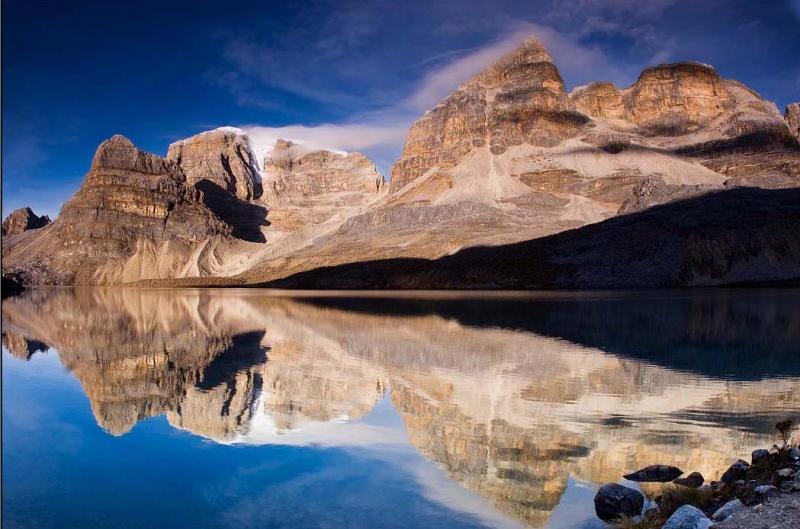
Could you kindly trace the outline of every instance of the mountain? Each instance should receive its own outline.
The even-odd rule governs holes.
[[[186,177],[180,167],[172,161],[138,150],[127,138],[117,135],[102,143],[97,149],[89,171],[76,195],[64,205],[57,219],[45,229],[33,232],[5,248],[3,268],[33,272],[32,281],[86,284],[99,283],[120,283],[146,277],[169,277],[179,273],[183,268],[200,267],[204,257],[197,252],[205,245],[230,236],[232,228],[213,214],[202,202],[202,192],[186,184]]]
[[[737,81],[722,78],[711,66],[690,61],[647,68],[627,89],[602,81],[568,91],[550,54],[538,40],[530,39],[458,88],[414,123],[388,184],[365,155],[321,149],[289,139],[256,140],[243,130],[225,126],[171,144],[166,159],[141,152],[118,136],[101,145],[86,181],[52,226],[3,243],[9,257],[3,271],[26,271],[28,280],[109,284],[144,281],[178,284],[263,283],[318,269],[363,262],[399,259],[440,259],[474,247],[505,247],[526,241],[558,241],[543,238],[663,204],[740,188],[787,189],[800,187],[800,145],[796,136],[800,110],[792,104],[782,116],[777,107]],[[800,227],[776,238],[759,236],[757,249],[740,238],[745,234],[718,230],[720,200],[709,198],[709,211],[694,214],[695,231],[723,236],[730,251],[740,247],[765,256],[787,251],[779,265],[751,260],[747,272],[708,276],[703,270],[658,277],[658,284],[722,283],[745,280],[772,279],[800,276],[794,253]],[[796,221],[790,205],[776,193],[760,196],[755,204],[733,199],[750,220],[765,199],[784,209],[774,213]],[[691,251],[681,250],[669,262],[699,264]],[[668,224],[680,209],[658,209],[653,218]],[[619,223],[602,223],[603,236],[614,242]],[[109,148],[122,165],[97,160]],[[666,247],[674,249],[689,236],[680,235]],[[633,249],[624,258],[647,261]],[[646,225],[631,217],[633,233]],[[594,230],[578,231],[569,237],[589,236]]]
[[[52,222],[47,215],[39,217],[29,207],[25,207],[13,211],[2,223],[2,236],[9,236],[18,234],[28,230],[33,230],[45,227]]]

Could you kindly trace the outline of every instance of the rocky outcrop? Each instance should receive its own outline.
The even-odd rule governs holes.
[[[800,103],[792,103],[786,107],[784,116],[790,130],[799,143],[800,141]]]
[[[203,181],[211,183],[242,200],[247,201],[261,197],[261,183],[258,162],[249,145],[247,137],[241,130],[230,128],[222,128],[198,134],[189,138],[175,142],[168,147],[167,159],[177,162],[186,176],[187,185],[194,186]]]
[[[40,217],[35,214],[29,207],[14,210],[2,223],[2,236],[14,235],[29,230],[33,230],[45,227],[52,222],[46,214]]]
[[[75,196],[64,205],[58,218],[53,224],[20,240],[8,249],[4,266],[24,270],[38,266],[66,275],[66,281],[80,284],[118,282],[146,277],[168,277],[180,274],[195,248],[212,238],[229,236],[232,228],[214,215],[203,203],[202,192],[187,185],[184,173],[175,162],[138,150],[127,138],[117,135],[98,146],[89,172]]]

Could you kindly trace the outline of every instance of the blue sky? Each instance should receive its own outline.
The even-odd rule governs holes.
[[[371,156],[385,173],[399,152],[409,123],[458,85],[530,34],[547,43],[569,87],[597,80],[611,80],[623,86],[633,82],[641,68],[662,62],[697,60],[715,65],[723,76],[736,78],[783,107],[800,98],[800,0],[749,1],[745,0],[559,0],[521,0],[365,2],[261,2],[219,1],[53,2],[9,0],[3,2],[2,49],[3,215],[26,204],[53,217],[79,186],[98,143],[119,132],[147,151],[163,154],[173,140],[222,125],[265,127],[264,134],[305,139],[333,148],[360,150]]]

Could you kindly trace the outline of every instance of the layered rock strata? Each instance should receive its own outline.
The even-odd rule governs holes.
[[[45,229],[34,233],[8,248],[4,266],[26,268],[35,263],[68,275],[68,281],[79,284],[113,282],[117,283],[147,277],[171,277],[190,261],[195,248],[215,238],[223,238],[231,235],[231,227],[215,216],[203,203],[203,193],[186,184],[186,176],[175,162],[139,150],[125,137],[117,135],[102,143],[98,148],[89,171],[76,195],[64,205],[57,220]]]

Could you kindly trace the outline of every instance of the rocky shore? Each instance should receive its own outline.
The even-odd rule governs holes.
[[[800,527],[800,447],[790,442],[791,421],[786,420],[775,425],[782,436],[782,445],[753,451],[749,462],[738,458],[716,481],[707,482],[699,472],[693,472],[682,478],[684,472],[677,467],[655,464],[623,476],[626,481],[641,483],[641,490],[617,483],[609,483],[601,487],[594,498],[595,510],[599,518],[620,529],[705,529],[709,528],[732,529],[763,529]]]

